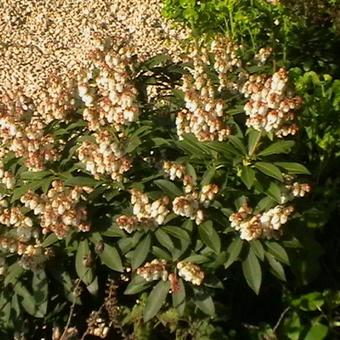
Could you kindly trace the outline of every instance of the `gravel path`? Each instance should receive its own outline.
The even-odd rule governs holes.
[[[25,94],[37,100],[41,91],[50,75],[55,74],[66,77],[87,64],[86,54],[93,46],[96,37],[120,36],[126,40],[138,54],[140,59],[159,53],[180,54],[179,40],[188,36],[184,30],[172,28],[161,16],[161,0],[19,0],[0,0],[0,92],[21,88]]]

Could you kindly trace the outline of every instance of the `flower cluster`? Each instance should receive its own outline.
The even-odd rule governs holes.
[[[195,285],[201,285],[203,280],[205,276],[204,273],[199,266],[191,262],[188,262],[182,261],[177,263],[178,275],[184,279],[186,281],[190,282]]]
[[[203,211],[199,208],[199,201],[198,194],[196,193],[191,193],[184,196],[180,196],[175,198],[173,201],[173,209],[174,213],[180,216],[187,217],[193,220],[195,220],[196,224],[200,225],[203,221],[204,217]]]
[[[38,271],[42,269],[44,264],[48,259],[51,255],[50,251],[47,247],[47,249],[42,248],[40,245],[36,244],[37,245],[29,245],[27,246],[25,251],[21,257],[20,259],[20,263],[23,267],[25,269],[34,271]]]
[[[133,216],[129,216],[123,215],[117,217],[116,222],[120,228],[125,230],[129,233],[135,230],[142,229],[152,229],[164,223],[166,217],[170,212],[167,208],[169,201],[169,197],[165,196],[151,203],[147,195],[136,189],[131,189],[131,203],[133,207]]]
[[[81,199],[85,199],[84,194],[92,191],[92,188],[76,186],[73,188],[66,187],[62,181],[52,181],[52,187],[46,194],[40,195],[30,191],[23,195],[20,200],[26,207],[33,211],[34,214],[40,217],[40,224],[43,234],[51,232],[55,233],[59,238],[63,238],[72,229],[76,229],[80,231],[87,231],[91,228],[87,220],[87,212],[84,206],[80,206]]]
[[[199,197],[199,200],[205,207],[209,206],[210,202],[214,199],[219,190],[219,187],[215,184],[207,184],[202,187]]]
[[[293,135],[297,132],[297,127],[294,122],[295,116],[294,110],[299,108],[301,104],[301,97],[292,97],[288,89],[288,73],[283,69],[281,69],[269,77],[251,75],[244,85],[241,91],[249,99],[244,108],[247,116],[248,116],[246,125],[260,131],[274,132],[277,137],[283,137],[290,134]]]
[[[255,54],[254,59],[256,61],[261,65],[262,64],[266,63],[266,62],[271,55],[273,50],[272,49],[271,47],[266,47],[268,48],[262,48]]]
[[[229,74],[232,70],[236,68],[241,66],[241,61],[238,55],[238,51],[240,50],[241,46],[237,45],[231,40],[222,35],[218,35],[211,43],[209,52],[211,53],[215,61],[213,67],[217,73],[220,84],[218,90],[220,91],[226,88],[234,88],[234,84],[230,81]]]
[[[11,171],[4,171],[3,164],[0,160],[0,175],[1,183],[4,184],[5,188],[11,190],[9,189],[13,189],[15,185],[15,177]]]
[[[165,161],[163,164],[163,169],[166,174],[171,178],[169,179],[173,181],[177,178],[183,181],[184,190],[187,194],[188,193],[192,192],[196,184],[193,178],[193,177],[188,174],[185,166],[176,162]]]
[[[33,230],[33,222],[31,218],[24,215],[19,207],[14,207],[8,208],[3,209],[0,215],[0,223],[8,227],[16,228],[16,238],[21,242],[26,242],[30,240],[32,236]]]
[[[86,70],[83,76],[79,76],[78,87],[78,91],[79,95],[86,107],[83,114],[84,118],[88,123],[90,130],[95,130],[104,125],[111,124],[119,131],[122,125],[127,125],[137,120],[139,115],[139,107],[136,100],[137,90],[131,81],[127,68],[131,61],[131,51],[125,47],[113,49],[107,52],[103,44],[102,46],[103,51],[99,48],[91,52],[90,57],[93,63],[92,68]]]
[[[1,97],[0,108],[0,136],[4,149],[3,154],[9,151],[13,151],[16,157],[22,157],[29,170],[34,171],[39,171],[45,168],[45,162],[54,161],[58,158],[59,152],[59,148],[51,134],[45,132],[45,124],[40,116],[33,115],[34,107],[27,97],[23,96],[20,91],[16,93],[9,93]]]
[[[304,197],[307,192],[308,194],[311,190],[311,186],[307,183],[301,183],[295,182],[291,184],[286,186],[290,191],[294,197]]]
[[[282,234],[282,225],[286,224],[289,216],[294,210],[292,206],[285,206],[279,205],[261,214],[253,214],[253,210],[245,203],[237,212],[232,214],[229,218],[232,227],[239,231],[240,231],[240,238],[249,241],[256,239],[263,238],[269,239],[276,238]]]
[[[95,141],[85,140],[77,150],[79,160],[85,165],[85,169],[91,173],[96,179],[98,179],[105,174],[110,176],[112,180],[121,182],[123,179],[123,174],[129,170],[131,166],[131,161],[124,153],[124,149],[121,143],[117,141],[113,134],[106,130],[100,130],[92,135]]]
[[[150,262],[145,263],[143,266],[137,269],[137,274],[142,277],[147,281],[151,281],[158,280],[163,279],[161,280],[166,281],[168,278],[168,272],[166,269],[167,262],[166,261],[162,259],[162,260],[155,259]]]
[[[48,80],[47,85],[40,95],[40,101],[37,106],[37,112],[45,123],[48,124],[55,120],[64,121],[68,121],[71,117],[76,108],[75,103],[75,85],[72,77],[68,78],[64,81],[59,77],[53,76]]]

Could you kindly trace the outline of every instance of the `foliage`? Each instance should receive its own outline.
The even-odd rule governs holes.
[[[16,100],[0,99],[2,152],[1,181],[1,261],[0,326],[3,339],[12,335],[60,339],[83,338],[90,336],[129,339],[324,339],[338,336],[339,291],[338,230],[340,177],[336,171],[339,167],[340,99],[339,67],[335,58],[337,24],[331,13],[333,2],[319,9],[326,21],[319,31],[311,19],[310,8],[301,2],[273,5],[266,1],[166,0],[164,10],[167,16],[190,24],[196,34],[208,33],[189,46],[183,62],[174,63],[168,56],[158,56],[138,63],[125,47],[104,43],[92,54],[91,67],[67,85],[61,81],[52,87],[44,106],[34,105],[19,92]],[[310,58],[309,51],[323,54],[318,58]],[[229,38],[215,33],[226,32]]]

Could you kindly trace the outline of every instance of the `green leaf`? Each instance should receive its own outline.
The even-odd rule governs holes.
[[[174,244],[171,239],[166,232],[165,232],[160,228],[158,228],[155,233],[155,236],[160,244],[167,248],[170,252],[174,249]]]
[[[104,243],[104,247],[103,251],[99,254],[101,260],[105,265],[111,269],[119,272],[123,272],[124,270],[121,258],[116,248],[106,243]]]
[[[194,303],[201,311],[207,315],[212,316],[216,315],[215,314],[215,306],[212,297],[204,293],[203,294],[199,293],[195,295]]]
[[[279,141],[272,144],[268,147],[259,153],[258,152],[258,156],[268,156],[274,154],[282,154],[282,153],[286,154],[290,152],[295,143],[294,141]]]
[[[196,183],[197,179],[197,175],[194,167],[189,163],[187,163],[186,166],[186,170],[189,176],[191,176],[191,177],[193,181],[193,183]]]
[[[45,272],[46,271],[42,271],[34,273],[32,281],[32,289],[33,295],[35,302],[36,307],[35,316],[37,317],[41,317],[45,316],[47,311],[48,297],[48,285],[47,278]]]
[[[271,182],[267,190],[266,189],[266,193],[278,203],[280,204],[282,203],[281,196],[281,190],[280,186],[275,183],[276,182]]]
[[[211,183],[211,181],[215,174],[216,170],[216,169],[213,165],[212,167],[208,167],[208,168],[204,173],[202,177],[201,184],[202,187],[206,185]]]
[[[174,226],[164,226],[160,228],[168,234],[180,240],[190,242],[191,240],[190,236],[189,236],[188,232],[180,227]]]
[[[91,268],[87,266],[86,265],[87,260],[92,256],[90,250],[89,245],[87,240],[83,240],[79,242],[79,243],[76,255],[75,262],[76,271],[79,278],[82,281],[87,285],[91,284],[93,280],[93,273]]]
[[[186,294],[184,284],[182,279],[180,277],[178,280],[179,290],[175,292],[172,293],[172,297],[173,307],[176,308],[179,314],[182,315],[184,314],[185,306],[185,300]]]
[[[135,275],[130,282],[124,292],[124,295],[133,295],[141,292],[148,288],[152,283],[145,280],[145,279],[138,275]]]
[[[249,156],[252,156],[254,153],[256,149],[261,138],[261,131],[255,130],[256,129],[251,129],[249,130],[248,139],[248,152]]]
[[[280,262],[276,260],[276,258],[269,253],[266,253],[265,255],[268,262],[270,266],[270,270],[274,276],[275,276],[282,281],[286,281],[286,279],[284,269]]]
[[[253,186],[255,179],[255,171],[248,166],[241,166],[241,173],[240,177],[242,181],[246,186],[248,190]]]
[[[321,340],[325,339],[329,331],[329,328],[325,325],[318,322],[314,322],[304,339],[305,340]]]
[[[283,178],[281,172],[278,167],[270,163],[264,162],[256,162],[255,165],[256,168],[260,171],[266,175],[279,180],[279,181],[283,181]]]
[[[150,234],[147,234],[142,241],[140,241],[133,253],[132,259],[131,262],[132,269],[136,269],[137,268],[144,262],[148,255],[150,251],[151,245],[151,238]]]
[[[167,296],[169,291],[170,285],[169,281],[163,282],[165,281],[159,281],[158,283],[153,289],[148,297],[144,311],[143,316],[144,322],[146,322],[152,319],[159,311],[165,302]]]
[[[66,186],[85,186],[94,187],[100,184],[100,182],[96,180],[92,177],[79,176],[75,176],[65,180],[65,182],[64,182]]]
[[[52,233],[48,235],[42,243],[41,246],[45,248],[48,247],[53,244],[59,241],[58,236],[57,238],[56,234]]]
[[[275,162],[276,165],[284,169],[290,174],[306,174],[310,175],[310,173],[308,169],[304,166],[301,164],[293,162]]]
[[[247,152],[246,148],[241,140],[241,139],[236,136],[231,135],[231,136],[228,137],[228,139],[232,145],[234,147],[238,150],[243,154],[246,155],[247,153]]]
[[[127,146],[125,149],[125,152],[128,153],[129,153],[135,150],[142,142],[139,137],[133,136],[135,137],[130,138]]]
[[[175,184],[170,181],[162,179],[158,179],[160,180],[155,180],[154,183],[155,184],[167,195],[171,198],[173,198],[184,195],[183,194],[183,193]]]
[[[253,250],[257,257],[261,259],[262,262],[264,259],[265,252],[263,247],[261,241],[257,240],[253,240],[249,242],[250,244],[250,246]]]
[[[247,258],[242,262],[242,270],[247,283],[250,288],[258,295],[259,293],[260,288],[262,279],[262,274],[261,267],[257,258],[253,250],[250,247]]]
[[[265,244],[268,249],[268,250],[276,259],[285,264],[289,265],[289,260],[288,255],[286,251],[279,243],[271,241],[266,241]]]
[[[224,265],[225,269],[226,269],[237,260],[241,252],[243,246],[243,242],[241,239],[237,238],[238,239],[233,240],[229,246],[227,250],[227,252],[229,256],[227,261]]]
[[[23,267],[17,262],[14,263],[8,267],[4,280],[4,285],[5,287],[9,284],[15,285],[20,277],[25,271]]]
[[[200,224],[198,228],[201,239],[204,243],[205,244],[217,254],[220,252],[221,246],[221,241],[219,236],[215,229],[214,229],[212,221],[205,221],[204,223]]]

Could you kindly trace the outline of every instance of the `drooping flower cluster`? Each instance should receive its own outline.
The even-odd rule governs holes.
[[[102,129],[92,135],[95,141],[87,140],[83,142],[77,151],[79,160],[85,165],[86,170],[90,172],[96,179],[98,179],[105,174],[110,176],[112,180],[121,182],[123,179],[123,174],[129,170],[131,166],[131,160],[125,155],[124,151],[123,144],[119,142],[115,136],[107,130]]]
[[[174,181],[176,178],[183,181],[183,185],[185,193],[189,193],[193,191],[196,184],[192,176],[189,175],[185,166],[182,164],[175,162],[165,161],[163,164],[163,169],[165,173],[169,176],[171,181]]]
[[[163,260],[155,259],[150,262],[145,263],[143,266],[137,269],[137,274],[142,277],[147,281],[163,280],[164,281],[169,280],[171,286],[171,290],[174,294],[179,289],[177,275],[174,273],[169,273],[167,269],[167,261]],[[181,261],[177,263],[176,267],[178,271],[178,276],[182,277],[185,281],[190,282],[195,285],[201,285],[205,275],[199,266],[191,262],[185,261]]]
[[[203,222],[204,215],[202,210],[200,209],[199,208],[199,202],[197,193],[192,193],[184,196],[180,196],[175,198],[173,201],[173,209],[174,213],[180,216],[187,217],[193,220],[195,220],[196,224],[199,224]]]
[[[291,194],[295,197],[304,197],[307,192],[308,194],[311,190],[311,188],[310,184],[306,183],[301,183],[295,182],[290,185],[287,185],[286,188],[290,190]]]
[[[103,43],[99,48],[91,52],[90,56],[93,63],[92,67],[81,76],[78,82],[78,93],[83,102],[86,107],[83,114],[84,118],[88,123],[90,130],[96,130],[102,126],[112,123],[116,130],[121,130],[121,125],[128,125],[132,122],[136,121],[139,115],[139,108],[137,100],[137,89],[132,83],[131,78],[128,72],[128,66],[131,65],[131,51],[125,47],[115,49],[111,46],[112,50],[107,51]]]
[[[203,280],[205,276],[204,273],[199,266],[191,262],[188,262],[182,261],[177,263],[178,275],[184,279],[186,281],[190,282],[195,285],[201,285]]]
[[[234,86],[229,77],[229,73],[236,68],[241,66],[241,61],[238,55],[238,53],[241,47],[231,40],[224,36],[218,35],[211,43],[209,52],[211,53],[214,59],[213,67],[218,74],[219,84],[219,91],[226,88],[233,88]]]
[[[5,171],[3,166],[3,162],[1,160],[0,162],[0,175],[1,183],[4,184],[5,188],[8,189],[13,189],[15,185],[15,177],[11,171]]]
[[[23,195],[20,200],[26,207],[33,211],[34,214],[40,217],[40,224],[43,235],[51,232],[55,233],[59,238],[63,238],[73,229],[81,231],[87,231],[91,228],[87,220],[87,212],[84,206],[80,204],[86,193],[91,193],[92,188],[76,186],[72,188],[70,187],[66,187],[62,181],[52,181],[52,187],[46,194],[40,195],[30,191]]]
[[[231,225],[235,230],[240,231],[240,238],[249,241],[256,239],[263,238],[270,239],[279,237],[282,233],[282,225],[286,224],[289,216],[294,210],[292,206],[287,206],[279,205],[263,213],[253,214],[253,210],[247,204],[243,204],[237,212],[232,214],[229,218]]]
[[[147,195],[144,193],[136,189],[132,189],[130,192],[131,194],[131,203],[133,207],[133,216],[122,215],[116,218],[116,222],[119,227],[120,228],[130,233],[136,230],[143,229],[153,229],[158,227],[156,226],[162,225],[170,211],[167,207],[169,203],[169,198],[165,196],[151,203]]]
[[[143,266],[137,269],[137,274],[142,277],[147,281],[151,281],[158,280],[163,279],[161,280],[166,281],[168,278],[168,272],[166,269],[167,262],[166,261],[162,259],[162,260],[155,259],[150,262],[146,262]]]
[[[39,171],[44,169],[46,162],[55,161],[59,155],[59,146],[56,142],[51,134],[45,132],[45,124],[39,115],[34,115],[34,106],[30,100],[19,92],[15,93],[10,93],[3,95],[0,99],[0,138],[4,149],[1,154],[5,154],[9,151],[13,151],[16,157],[22,157],[29,170],[34,171]]]
[[[177,215],[190,218],[191,220],[195,220],[196,224],[198,225],[202,223],[204,219],[204,213],[200,206],[202,205],[207,208],[215,197],[219,190],[218,186],[215,184],[209,184],[202,187],[201,191],[195,191],[193,186],[189,187],[192,189],[185,195],[176,197],[173,201],[173,212]],[[186,189],[189,186],[185,186]]]
[[[75,91],[75,85],[72,77],[68,78],[64,81],[57,76],[53,76],[48,80],[47,85],[43,91],[40,96],[40,101],[37,106],[37,112],[46,125],[55,120],[62,121],[68,121],[76,110]]]
[[[262,48],[255,54],[254,58],[255,62],[256,60],[260,65],[265,63],[271,55],[273,50],[272,49],[271,47],[266,47],[268,48]]]
[[[298,109],[301,105],[301,98],[291,96],[288,87],[288,74],[284,69],[280,69],[270,77],[251,75],[244,85],[241,91],[249,99],[244,108],[247,117],[246,125],[260,131],[272,132],[279,137],[284,137],[290,134],[293,135],[297,132],[297,127],[294,122],[295,118],[294,110]]]

